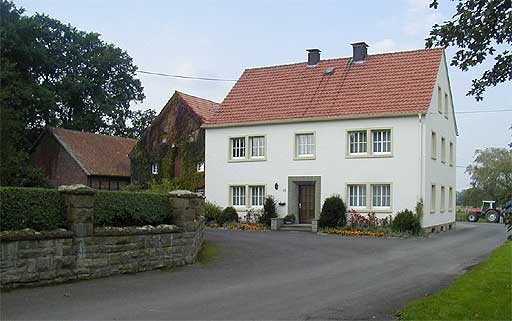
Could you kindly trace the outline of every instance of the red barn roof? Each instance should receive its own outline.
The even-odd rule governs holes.
[[[104,135],[58,128],[50,128],[49,130],[86,172],[88,175],[109,176],[119,176],[130,177],[130,160],[128,156],[129,153],[137,141],[134,139]]]
[[[243,74],[222,103],[218,111],[205,122],[206,127],[224,126],[255,123],[284,122],[303,120],[369,117],[423,113],[427,112],[443,54],[443,48],[370,55],[363,63],[351,63],[351,58],[321,60],[317,66],[309,66],[305,63],[301,63],[250,69],[245,70]],[[326,71],[334,67],[334,72],[330,74]]]

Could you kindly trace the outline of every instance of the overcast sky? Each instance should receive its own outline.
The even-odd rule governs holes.
[[[367,41],[370,54],[393,51],[424,48],[424,40],[433,24],[450,18],[455,11],[452,1],[444,0],[437,11],[427,8],[430,0],[318,1],[271,1],[149,1],[96,0],[82,1],[48,0],[14,1],[24,7],[29,15],[35,12],[47,14],[82,30],[100,33],[104,41],[113,43],[128,52],[140,70],[180,75],[237,79],[245,68],[305,61],[307,48],[321,48],[323,58],[347,57],[351,55],[351,42]],[[475,149],[496,146],[505,147],[511,140],[512,112],[493,113],[457,114],[458,130],[457,165],[464,166],[472,162]],[[175,90],[221,102],[234,83],[176,79],[140,74],[146,97],[144,102],[135,106],[138,110],[150,108],[160,111]],[[491,64],[487,63],[467,73],[451,67],[449,71],[456,112],[512,108],[512,82],[487,90],[483,103],[465,95],[471,84],[471,79],[479,76]],[[457,190],[469,187],[469,179],[461,167],[457,167]],[[449,48],[447,53],[450,58],[456,50]]]

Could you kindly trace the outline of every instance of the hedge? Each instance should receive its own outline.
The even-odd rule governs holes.
[[[19,230],[29,228],[39,231],[52,230],[59,228],[65,228],[67,225],[67,220],[63,197],[57,190],[40,188],[4,187],[0,187],[0,231],[15,230]]]
[[[143,192],[107,191],[97,191],[95,202],[95,226],[108,226],[121,227],[151,225],[168,224],[172,224],[172,214],[169,200],[166,194]]]

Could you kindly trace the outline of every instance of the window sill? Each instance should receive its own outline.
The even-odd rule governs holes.
[[[384,153],[382,154],[347,154],[346,157],[348,159],[367,158],[392,158],[394,154],[390,153]]]
[[[365,208],[349,207],[349,208],[347,212],[348,215],[348,211],[353,210],[357,212],[364,213],[368,213],[373,212],[377,214],[383,214],[387,213],[392,214],[393,212],[392,208],[382,208],[378,209],[374,208]]]
[[[295,160],[315,160],[316,158],[316,156],[312,155],[314,156],[296,156],[292,159]]]
[[[249,162],[257,162],[266,161],[266,158],[245,158],[243,159],[230,159],[229,158],[228,163],[232,163]]]

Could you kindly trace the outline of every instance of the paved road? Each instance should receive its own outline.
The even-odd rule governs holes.
[[[206,233],[209,240],[221,248],[221,253],[216,263],[190,266],[173,271],[157,271],[37,288],[20,289],[3,293],[1,299],[1,319],[218,319],[391,319],[395,311],[408,302],[448,286],[454,277],[491,254],[493,249],[501,245],[506,237],[504,225],[463,223],[453,232],[438,234],[428,238],[406,239],[359,238],[328,235],[317,235],[301,232],[267,232],[210,230]]]

